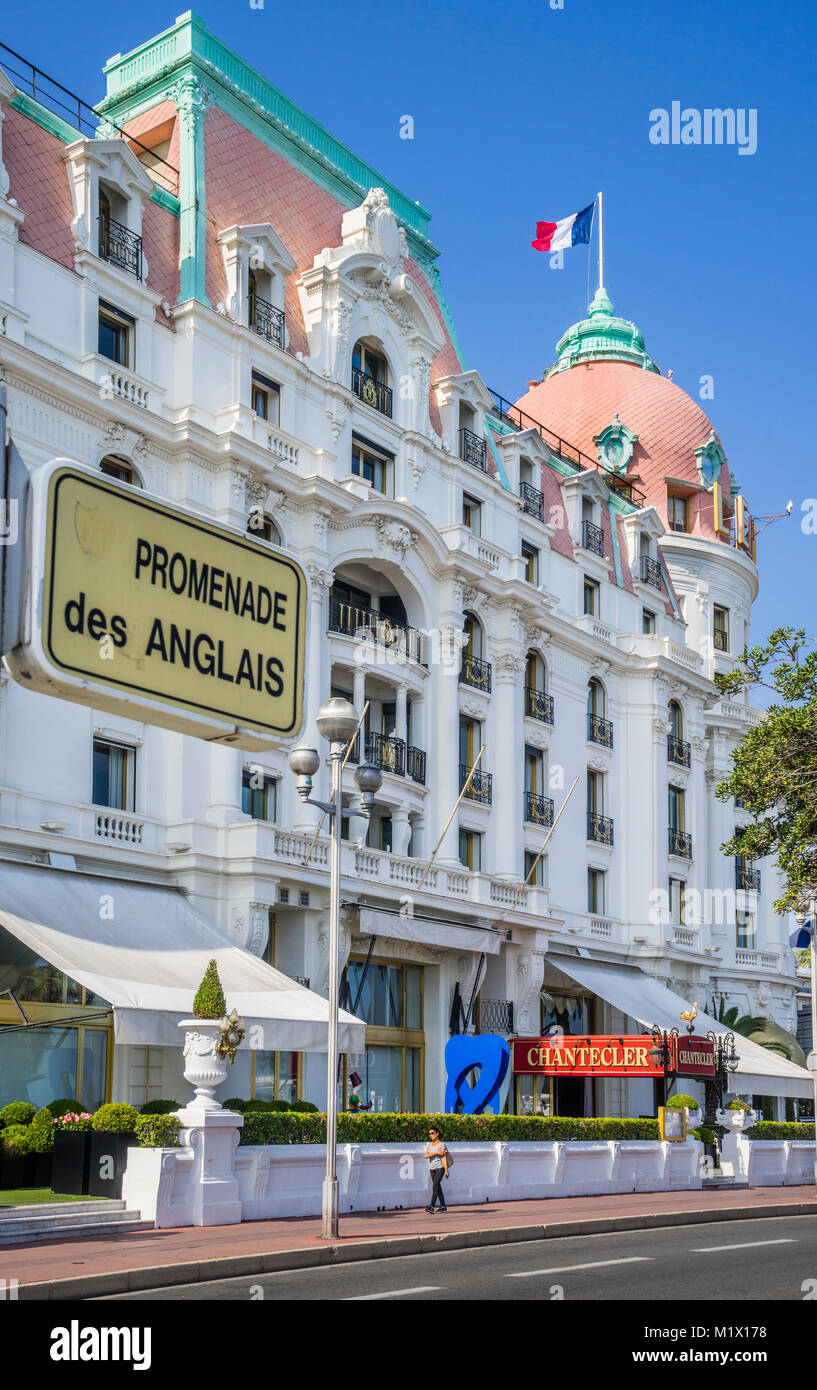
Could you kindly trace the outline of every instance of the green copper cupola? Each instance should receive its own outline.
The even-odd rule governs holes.
[[[588,317],[571,326],[556,345],[557,359],[544,373],[543,380],[556,373],[586,362],[609,360],[628,362],[656,373],[660,370],[646,351],[643,336],[633,322],[615,315],[613,305],[605,289],[600,286],[588,310]]]

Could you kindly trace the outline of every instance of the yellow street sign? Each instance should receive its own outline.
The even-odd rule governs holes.
[[[5,658],[10,671],[29,686],[151,722],[256,749],[298,733],[302,722],[307,587],[304,572],[294,560],[266,544],[76,465],[50,465],[45,480],[34,475],[33,509],[40,546],[34,548],[30,640]]]

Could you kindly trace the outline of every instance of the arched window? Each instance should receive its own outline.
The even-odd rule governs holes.
[[[352,357],[352,390],[363,402],[389,417],[392,416],[393,393],[389,386],[389,372],[387,360],[380,347],[373,342],[361,339],[354,346]]]
[[[529,650],[526,657],[524,697],[524,714],[528,717],[535,718],[547,723],[553,724],[553,699],[547,692],[547,673],[545,664],[541,656],[535,650]]]
[[[246,530],[248,534],[255,538],[263,539],[277,545],[282,545],[282,539],[280,530],[274,521],[268,516],[260,511],[252,510],[249,516]]]
[[[682,740],[684,736],[684,727],[683,712],[680,704],[674,700],[670,702],[668,710],[671,729],[671,736],[675,739]]]
[[[482,659],[483,653],[483,631],[479,621],[471,612],[465,612],[463,629],[465,640],[462,653],[478,659]]]
[[[124,457],[112,454],[104,457],[99,464],[99,469],[102,473],[119,481],[127,483],[137,487],[142,487],[142,481],[130,461]]]
[[[592,677],[588,684],[587,697],[587,714],[595,717],[604,718],[605,714],[605,693],[604,688],[599,680]]]

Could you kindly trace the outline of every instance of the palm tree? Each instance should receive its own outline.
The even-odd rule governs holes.
[[[793,1061],[791,1051],[784,1043],[776,1039],[764,1041],[762,1037],[756,1038],[752,1035],[765,1032],[769,1021],[764,1016],[740,1015],[738,1006],[725,1007],[725,999],[721,997],[716,1008],[713,998],[713,1012],[719,1022],[739,1035],[752,1039],[767,1049]]]

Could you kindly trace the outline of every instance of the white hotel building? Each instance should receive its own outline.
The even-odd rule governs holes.
[[[726,859],[719,848],[746,814],[714,796],[736,743],[759,715],[743,702],[719,699],[713,681],[747,645],[758,582],[751,521],[715,430],[699,405],[657,369],[638,330],[598,291],[586,319],[567,330],[543,379],[504,402],[463,359],[442,292],[426,212],[320,127],[188,13],[163,34],[107,63],[106,123],[0,48],[0,357],[11,436],[30,471],[59,456],[77,461],[294,554],[310,579],[304,742],[322,746],[314,716],[332,692],[367,707],[364,755],[385,773],[366,838],[350,819],[341,861],[344,1000],[367,1020],[367,1051],[345,1063],[376,1110],[442,1108],[444,1047],[452,1028],[537,1036],[556,1023],[569,1033],[639,1031],[697,1003],[700,1016],[722,1001],[795,1032],[797,983],[785,923],[775,916],[776,868]],[[285,746],[256,755],[34,693],[0,676],[0,856],[7,872],[46,876],[68,939],[93,933],[72,911],[67,875],[154,885],[158,916],[178,895],[229,939],[325,997],[328,978],[328,837],[297,797]],[[179,1048],[114,1043],[112,1015],[78,983],[20,947],[5,909],[0,868],[0,990],[13,989],[34,1029],[0,996],[0,1100],[185,1098]],[[511,1110],[610,1115],[653,1114],[652,1082],[519,1081],[508,1092]],[[324,1100],[324,1055],[242,1050],[230,1079],[233,1094]],[[739,1090],[782,1097],[809,1094],[806,1073],[751,1045]],[[579,779],[527,887],[524,882],[574,778]],[[449,824],[464,779],[483,744],[477,773]],[[328,794],[326,763],[315,790]]]

